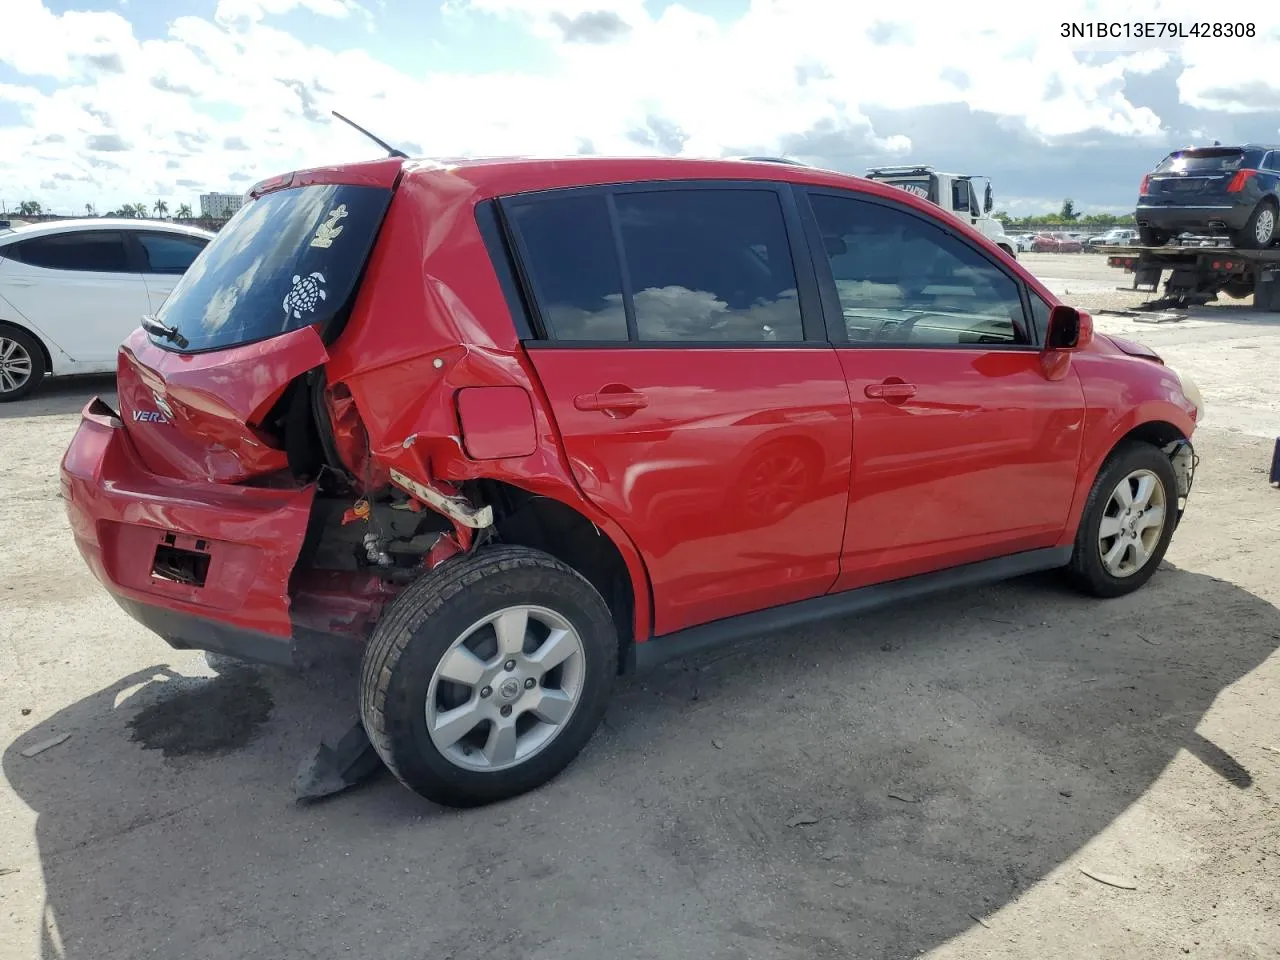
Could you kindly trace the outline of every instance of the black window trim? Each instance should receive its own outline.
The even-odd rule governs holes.
[[[477,203],[475,213],[482,240],[488,252],[509,310],[519,340],[523,342],[545,338],[540,317],[537,313],[534,299],[529,294],[531,287],[521,264],[514,254],[510,229],[503,210],[494,199]]]
[[[173,231],[168,231],[151,228],[146,229],[123,230],[125,237],[131,264],[137,273],[147,276],[173,276],[180,277],[187,271],[158,271],[150,269],[149,257],[142,243],[142,235],[151,235],[190,241],[194,244],[202,242],[201,250],[211,242],[209,238]]]
[[[1038,353],[1042,350],[1042,333],[1036,329],[1027,285],[1020,277],[942,219],[928,216],[895,201],[855,190],[823,186],[797,186],[808,246],[816,253],[811,259],[818,276],[823,314],[829,340],[834,346],[861,349],[962,350],[990,350]],[[1030,344],[1002,344],[998,343],[948,344],[884,342],[854,342],[849,340],[834,278],[814,210],[810,202],[811,196],[827,196],[882,206],[929,224],[963,244],[1015,284],[1022,308],[1024,326],[1031,340]]]
[[[29,263],[20,255],[7,257],[14,261],[33,268],[71,274],[117,275],[138,273],[136,255],[127,231],[117,227],[90,227],[78,229],[58,231],[20,239],[7,245],[6,249],[16,251],[20,254],[23,246],[45,240],[66,237],[80,237],[94,234],[113,235],[119,238],[124,246],[126,269],[121,271],[111,270],[90,270],[73,268],[53,267]]]
[[[519,295],[513,303],[514,290],[507,292],[513,318],[529,317],[532,322],[522,329],[517,318],[517,330],[525,347],[540,349],[798,349],[829,348],[819,283],[805,238],[801,215],[792,184],[785,181],[689,179],[685,180],[652,180],[535,190],[503,196],[494,202],[511,257],[511,268],[518,279]],[[804,340],[787,341],[751,341],[639,340],[636,329],[629,271],[627,267],[614,198],[618,195],[685,191],[690,190],[731,190],[774,193],[779,202],[794,268]],[[628,330],[627,340],[557,340],[542,317],[535,284],[527,268],[529,254],[518,227],[506,208],[512,203],[532,199],[600,195],[605,197],[618,259]],[[486,237],[486,244],[493,255],[494,247]]]

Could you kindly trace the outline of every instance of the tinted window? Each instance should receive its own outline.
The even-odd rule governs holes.
[[[33,266],[51,269],[93,272],[129,272],[128,258],[123,237],[117,232],[82,232],[53,235],[31,239],[6,248],[6,256]]]
[[[1206,149],[1175,152],[1164,159],[1156,169],[1155,173],[1209,173],[1233,171],[1240,168],[1244,158],[1241,149]]]
[[[957,211],[968,211],[970,208],[969,197],[969,187],[967,181],[953,181],[952,189],[953,191],[953,209]]]
[[[1034,292],[1030,292],[1029,296],[1031,304],[1032,321],[1035,333],[1036,343],[1043,343],[1047,332],[1050,310],[1050,306]]]
[[[391,197],[390,189],[341,185],[313,185],[272,192],[243,206],[209,244],[204,253],[182,277],[158,313],[158,319],[176,328],[188,342],[187,351],[229,347],[259,340],[315,324],[324,336],[347,311]],[[173,350],[171,343],[152,337],[158,345]]]
[[[620,270],[605,195],[595,195],[542,198],[513,202],[508,210],[526,248],[525,264],[549,334],[559,340],[627,340],[627,331]]]
[[[1280,172],[1280,152],[1272,151],[1265,156],[1263,166],[1267,170]]]
[[[850,342],[947,346],[1030,343],[1017,282],[974,249],[936,225],[905,211],[855,199],[813,195],[812,204],[828,255]]]
[[[616,195],[615,200],[633,298],[636,325],[640,341],[794,342],[803,340],[796,277],[780,202],[775,192],[759,190],[673,190]]]
[[[183,274],[207,244],[206,240],[196,238],[154,233],[143,233],[136,236],[144,252],[146,273]]]

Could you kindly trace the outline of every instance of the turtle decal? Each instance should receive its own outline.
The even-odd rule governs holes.
[[[313,272],[306,276],[295,275],[292,280],[292,288],[283,300],[283,306],[287,315],[300,320],[304,314],[314,313],[321,301],[328,298],[323,286],[325,279],[320,272]]]

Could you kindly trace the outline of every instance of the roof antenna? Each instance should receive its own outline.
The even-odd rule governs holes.
[[[360,132],[387,152],[389,157],[409,159],[408,155],[402,151],[393,147],[353,121],[334,109],[332,115]]]

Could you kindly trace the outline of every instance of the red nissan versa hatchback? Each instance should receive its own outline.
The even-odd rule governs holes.
[[[1198,391],[1142,346],[1094,334],[1090,316],[1064,305],[999,248],[919,198],[857,177],[770,162],[582,158],[444,163],[392,159],[298,172],[264,182],[192,266],[165,304],[119,350],[118,412],[93,399],[62,463],[62,489],[75,539],[90,568],[125,610],[172,645],[285,664],[333,635],[364,645],[359,694],[364,726],[383,761],[414,791],[451,805],[479,804],[527,791],[555,776],[582,749],[602,717],[615,674],[715,644],[951,588],[1062,566],[1087,592],[1107,598],[1134,591],[1155,572],[1185,505],[1196,461],[1189,440],[1201,413]]]

